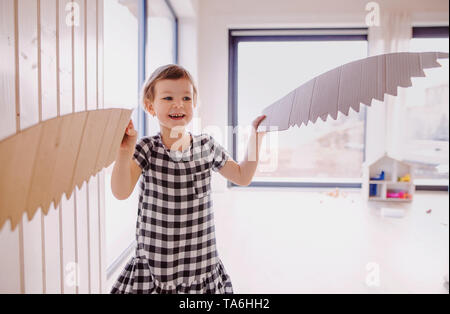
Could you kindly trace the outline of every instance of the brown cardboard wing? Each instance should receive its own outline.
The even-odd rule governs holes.
[[[314,124],[319,117],[325,122],[329,115],[336,121],[339,112],[348,115],[350,107],[359,113],[361,103],[371,107],[373,98],[384,102],[384,94],[397,95],[397,87],[412,87],[411,77],[425,77],[424,69],[440,67],[436,59],[448,59],[448,53],[436,52],[411,53],[407,52],[378,55],[355,61],[341,66],[320,75],[303,84],[266,108],[261,112],[267,116],[260,124],[257,131],[281,131],[286,130],[295,125],[299,127],[303,124],[307,126],[310,120]]]
[[[82,184],[104,168],[109,166],[114,160],[130,118],[132,110],[122,109],[102,109],[75,113],[48,120],[20,132],[0,142],[0,230],[8,218],[11,220],[12,230],[16,227],[25,212],[31,220],[40,206],[45,215],[53,201],[56,207],[59,203],[63,194],[69,199],[76,185],[80,188]]]

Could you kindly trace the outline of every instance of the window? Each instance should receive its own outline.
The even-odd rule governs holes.
[[[407,90],[406,97],[404,132],[402,141],[404,158],[414,165],[416,184],[431,185],[448,184],[449,132],[449,81],[448,77],[449,63],[448,59],[438,60],[444,67],[425,70],[426,78],[412,78],[413,86]],[[415,52],[435,51],[448,52],[449,48],[448,28],[414,28],[414,35],[410,43],[410,51]]]
[[[147,0],[147,30],[145,72],[146,70],[146,77],[159,67],[166,64],[174,63],[178,63],[177,56],[177,19],[173,10],[170,4],[170,2],[162,0]],[[147,114],[147,134],[155,134],[159,129],[159,124],[156,118]]]
[[[367,57],[368,49],[366,29],[328,30],[296,30],[282,31],[270,31],[271,35],[263,35],[269,31],[231,31],[231,75],[233,81],[230,86],[233,97],[233,126],[247,126],[260,114],[264,108],[302,84],[320,74],[346,63]],[[311,186],[315,185],[350,186],[360,186],[361,166],[364,160],[365,114],[365,106],[361,106],[360,112],[356,112],[351,109],[348,117],[340,113],[336,121],[329,117],[326,123],[319,118],[316,123],[300,127],[292,127],[285,131],[268,133],[265,140],[270,140],[276,135],[279,149],[268,150],[266,142],[262,144],[259,166],[251,185],[294,185]],[[234,157],[241,161],[244,157],[247,141],[246,131],[237,130],[234,139]]]
[[[137,13],[138,1],[106,0],[104,4],[104,74],[105,80],[104,84],[105,108],[133,108],[137,106],[139,80],[138,75],[139,35],[139,25]],[[105,201],[106,215],[105,219],[106,231],[106,259],[107,267],[111,267],[123,251],[127,249],[134,240],[135,228],[137,213],[136,204],[136,196],[134,195],[125,201],[118,201],[113,195],[111,189],[111,183],[112,165],[105,173]],[[135,110],[132,117],[133,121],[137,121],[137,111]],[[135,124],[136,129],[140,126]]]

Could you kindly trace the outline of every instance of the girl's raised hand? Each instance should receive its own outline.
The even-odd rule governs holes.
[[[128,151],[126,152],[134,153],[135,147],[137,140],[137,132],[134,128],[134,126],[132,120],[130,120],[123,137],[120,148],[123,151]]]
[[[258,132],[256,131],[258,128],[260,124],[266,117],[266,115],[262,115],[258,117],[252,122],[252,125],[254,129],[258,135],[266,135],[267,132],[260,132],[262,131]]]

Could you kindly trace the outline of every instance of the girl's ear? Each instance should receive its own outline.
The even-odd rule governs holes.
[[[154,117],[156,114],[154,110],[153,106],[149,99],[145,99],[144,101],[145,105],[146,108],[149,113]]]

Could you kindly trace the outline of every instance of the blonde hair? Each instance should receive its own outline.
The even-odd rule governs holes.
[[[144,100],[149,99],[151,103],[154,101],[155,93],[155,86],[157,82],[166,79],[176,80],[179,79],[184,78],[189,80],[193,87],[193,104],[196,104],[197,100],[197,90],[196,85],[192,76],[186,69],[179,65],[173,64],[167,64],[158,68],[148,77],[141,90],[140,99],[145,111],[149,112]]]

